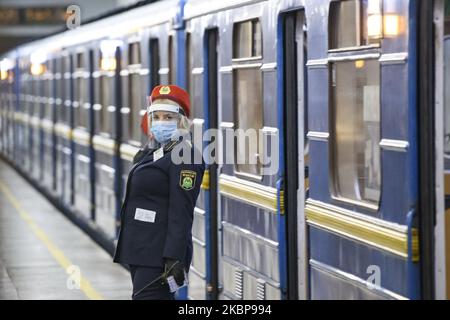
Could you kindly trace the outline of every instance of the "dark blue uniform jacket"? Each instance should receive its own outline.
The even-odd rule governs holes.
[[[199,193],[205,167],[202,157],[200,156],[202,164],[194,164],[194,148],[187,148],[191,153],[191,164],[175,164],[171,159],[171,152],[176,144],[185,142],[174,142],[164,148],[164,156],[157,161],[153,161],[154,150],[144,150],[139,160],[133,166],[130,171],[127,182],[126,193],[121,212],[121,227],[114,257],[114,262],[140,266],[157,267],[164,267],[164,258],[171,258],[181,261],[188,271],[192,258],[192,233],[193,213]]]

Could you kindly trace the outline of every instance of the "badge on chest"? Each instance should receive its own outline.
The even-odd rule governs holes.
[[[137,220],[145,222],[153,223],[155,222],[156,212],[154,211],[144,209],[140,208],[136,208],[134,219]]]
[[[156,150],[153,155],[153,160],[156,161],[160,159],[164,156],[164,153],[163,148],[160,148]]]

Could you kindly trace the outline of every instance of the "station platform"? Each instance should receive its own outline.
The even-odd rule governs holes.
[[[0,159],[0,299],[18,300],[46,300],[50,299],[61,300],[80,300],[91,299],[95,300],[110,299],[130,300],[132,289],[129,272],[121,266],[112,262],[112,257],[54,207],[53,205],[7,164]]]

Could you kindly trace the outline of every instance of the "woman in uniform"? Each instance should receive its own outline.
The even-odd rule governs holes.
[[[114,257],[114,262],[130,265],[133,288],[132,299],[174,299],[174,293],[170,289],[175,281],[177,286],[183,286],[192,258],[192,233],[193,213],[203,176],[205,166],[203,160],[199,163],[194,163],[194,159],[203,159],[193,154],[197,152],[190,142],[189,121],[190,101],[188,93],[175,85],[155,87],[150,97],[147,113],[149,133],[149,142],[136,156],[128,177],[125,197],[121,212],[121,224],[116,251]],[[190,153],[190,161],[173,161],[174,156],[182,156],[187,149]]]

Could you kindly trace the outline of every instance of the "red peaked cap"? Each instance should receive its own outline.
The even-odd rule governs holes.
[[[167,99],[176,102],[183,110],[186,116],[189,117],[190,113],[190,99],[189,95],[186,91],[179,87],[175,85],[169,85],[165,86],[161,85],[156,87],[152,90],[151,97],[151,101],[154,101],[158,99]],[[146,112],[142,117],[141,124],[141,128],[144,134],[148,136],[148,117]]]
[[[183,89],[175,85],[161,85],[154,88],[151,94],[151,101],[153,102],[158,99],[167,99],[173,101],[179,105],[183,110],[185,115],[188,117],[190,116],[190,98],[188,93]]]

